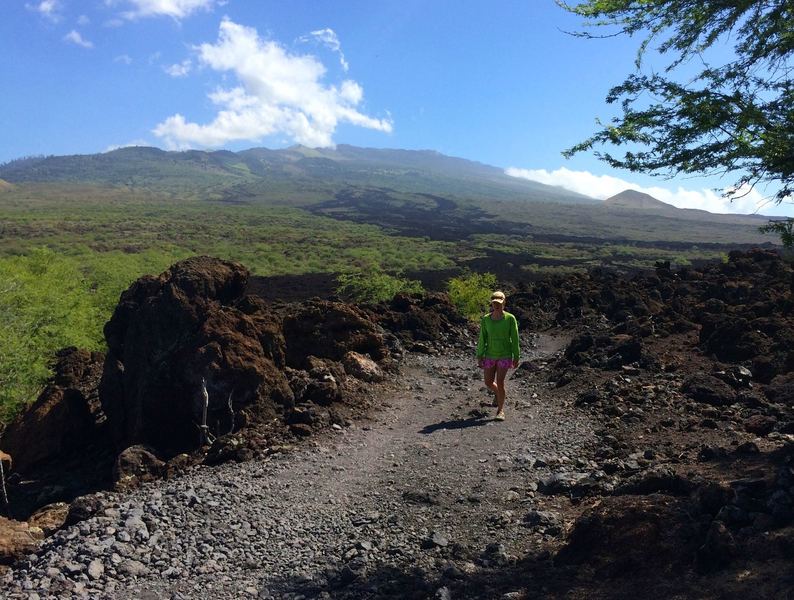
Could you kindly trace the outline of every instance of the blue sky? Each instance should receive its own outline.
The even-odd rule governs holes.
[[[363,146],[434,150],[506,168],[512,173],[604,198],[630,186],[677,205],[723,212],[753,212],[760,192],[730,205],[709,189],[731,182],[693,177],[671,181],[613,170],[587,154],[566,161],[559,152],[594,131],[596,116],[606,121],[614,110],[603,103],[606,92],[632,69],[638,41],[623,37],[587,41],[565,34],[581,24],[550,0],[495,1],[443,0],[358,1],[126,0],[3,0],[0,24],[0,72],[4,90],[0,97],[0,163],[26,155],[92,153],[126,145],[153,145],[169,149],[279,147],[300,143],[312,146],[346,143]],[[784,207],[771,206],[760,212],[784,214]]]

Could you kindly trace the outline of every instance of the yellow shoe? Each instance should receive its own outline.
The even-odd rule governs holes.
[[[505,415],[503,410],[496,413],[495,420],[500,421],[504,421],[505,419]]]

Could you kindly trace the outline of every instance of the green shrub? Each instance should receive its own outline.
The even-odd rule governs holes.
[[[89,284],[81,271],[79,261],[69,257],[62,257],[49,250],[38,249],[25,256],[0,259],[0,386],[0,420],[8,419],[24,404],[34,399],[50,371],[50,364],[55,350],[70,345],[91,349],[99,349],[103,346],[101,312],[93,302]]]
[[[402,278],[399,273],[395,275],[390,275],[377,267],[359,268],[342,273],[337,276],[337,293],[347,299],[359,302],[377,302],[391,300],[395,294],[402,292],[411,293],[421,293],[424,289],[419,281]]]
[[[496,276],[491,273],[473,273],[459,277],[451,278],[447,285],[450,299],[467,318],[476,322],[487,311],[490,297],[496,286]]]
[[[51,371],[50,367],[56,351],[69,345],[92,350],[104,350],[103,328],[118,302],[120,294],[142,273],[159,273],[175,260],[174,254],[151,251],[135,254],[113,252],[71,256],[45,248],[34,248],[27,255],[0,257],[0,387],[0,421],[7,421],[23,406],[35,399]]]

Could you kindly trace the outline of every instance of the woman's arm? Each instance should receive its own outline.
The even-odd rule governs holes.
[[[511,342],[511,351],[513,362],[514,369],[518,364],[520,357],[520,346],[517,319],[512,315],[511,324],[510,340]]]
[[[478,364],[480,360],[481,361],[484,356],[487,349],[488,342],[487,335],[487,328],[485,323],[481,319],[479,336],[476,353],[476,357],[478,360]]]

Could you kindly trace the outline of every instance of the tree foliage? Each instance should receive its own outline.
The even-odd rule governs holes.
[[[451,278],[448,282],[447,286],[450,299],[465,316],[476,323],[482,315],[488,310],[489,300],[492,293],[496,286],[496,276],[491,273],[471,273],[459,277]]]
[[[401,274],[391,275],[383,271],[377,266],[370,266],[365,268],[351,270],[337,275],[337,293],[344,298],[358,302],[378,302],[391,300],[399,292],[411,293],[420,293],[424,290],[420,281],[403,278]]]
[[[117,252],[70,256],[40,246],[18,256],[0,256],[0,371],[0,422],[9,421],[21,407],[35,399],[51,371],[51,365],[57,350],[71,345],[91,350],[103,350],[105,346],[103,327],[118,302],[121,292],[143,273],[158,273],[174,261],[172,256],[153,253],[128,254]]]
[[[56,349],[73,345],[97,350],[102,344],[101,328],[104,322],[89,292],[89,284],[76,261],[59,257],[45,249],[39,249],[24,257],[0,260],[0,386],[0,420],[9,419],[18,407],[34,399],[44,381],[50,372],[50,362]]]
[[[624,147],[617,153],[597,150],[596,155],[610,165],[635,171],[669,175],[726,173],[735,177],[734,190],[742,190],[759,183],[767,183],[779,188],[774,197],[777,202],[787,199],[794,190],[794,83],[792,79],[794,40],[794,3],[790,0],[707,0],[590,0],[571,5],[557,0],[564,8],[585,18],[587,25],[610,28],[610,35],[638,35],[644,37],[637,56],[637,71],[607,93],[607,103],[620,102],[622,113],[588,139],[564,152],[566,156],[598,147]],[[651,47],[670,59],[662,73],[640,73],[643,58]],[[712,63],[712,57],[728,43],[732,43],[732,57]],[[693,63],[697,68],[694,76],[684,74]],[[579,32],[580,37],[604,37],[588,32]]]
[[[774,233],[778,234],[784,247],[789,250],[794,249],[794,219],[788,219],[786,220],[781,220],[771,221],[765,225],[759,228],[762,233]]]

